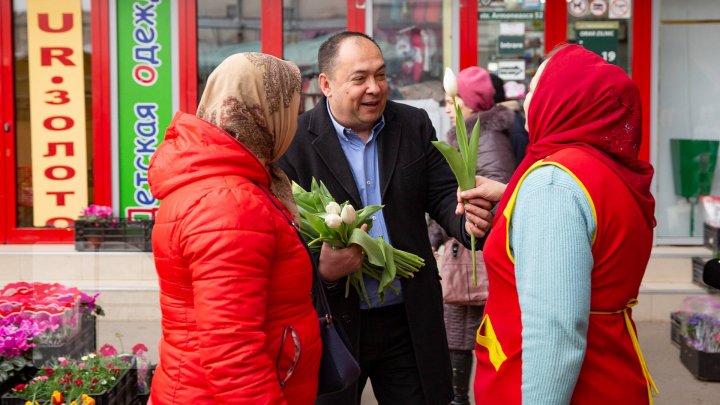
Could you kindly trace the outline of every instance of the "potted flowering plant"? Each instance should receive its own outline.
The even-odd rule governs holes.
[[[38,371],[33,365],[30,349],[34,347],[33,338],[41,333],[38,327],[31,321],[27,319],[23,319],[19,313],[15,313],[0,317],[0,395],[16,385],[28,381]]]
[[[81,215],[79,219],[92,223],[98,224],[107,222],[111,220],[113,215],[112,207],[100,205],[92,204],[82,210]]]
[[[137,372],[134,365],[135,358],[130,355],[106,355],[91,353],[76,360],[72,360],[60,357],[44,368],[27,384],[19,384],[12,389],[9,394],[3,397],[3,404],[12,405],[23,405],[27,403],[42,405],[130,405],[135,402],[137,389]]]
[[[0,321],[7,328],[1,337],[14,336],[9,329],[12,326],[33,337],[35,349],[25,354],[37,364],[44,363],[52,357],[65,356],[78,356],[95,350],[95,315],[103,315],[103,310],[94,302],[99,294],[89,295],[74,287],[70,287],[57,283],[27,282],[18,282],[5,285],[0,291]],[[6,339],[5,344],[10,342]]]
[[[720,381],[720,299],[712,296],[704,297],[689,297],[683,302],[684,309],[673,314],[675,318],[679,319],[680,333],[681,361],[697,379],[711,381]]]
[[[75,248],[79,251],[95,251],[99,250],[108,251],[151,251],[151,244],[150,239],[154,219],[114,218],[112,207],[92,204],[84,209],[74,225],[75,229]]]

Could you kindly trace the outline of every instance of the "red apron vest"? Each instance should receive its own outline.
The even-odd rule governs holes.
[[[489,294],[484,317],[477,334],[476,349],[477,365],[475,383],[475,398],[478,404],[521,404],[522,343],[521,315],[516,286],[514,264],[509,245],[509,224],[518,192],[525,176],[537,167],[544,165],[555,165],[572,175],[584,189],[591,205],[597,226],[592,247],[594,263],[592,271],[591,310],[588,329],[586,354],[572,399],[571,404],[645,404],[653,402],[650,392],[651,381],[637,343],[634,325],[630,316],[649,257],[652,244],[652,230],[648,225],[638,205],[624,183],[603,163],[587,153],[576,149],[564,149],[535,164],[523,175],[506,207],[485,244],[484,255],[489,281]]]

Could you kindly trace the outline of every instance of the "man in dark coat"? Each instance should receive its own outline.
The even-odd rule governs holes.
[[[414,278],[395,282],[398,294],[388,290],[384,302],[377,301],[377,283],[365,278],[371,303],[363,302],[352,288],[349,297],[345,298],[345,281],[348,274],[359,270],[363,259],[362,250],[356,245],[343,249],[333,249],[327,244],[322,248],[319,259],[319,269],[335,319],[339,319],[348,334],[362,370],[359,382],[348,390],[318,398],[320,404],[359,404],[362,391],[369,377],[379,404],[448,404],[452,399],[451,370],[443,321],[442,297],[437,268],[427,234],[426,212],[451,235],[469,246],[469,231],[479,237],[484,235],[491,219],[488,206],[480,203],[457,206],[457,183],[447,163],[431,142],[437,139],[426,111],[388,101],[384,61],[380,49],[372,39],[360,33],[344,32],[329,38],[319,49],[319,84],[325,96],[315,108],[300,116],[295,139],[284,156],[278,163],[291,179],[307,190],[313,177],[323,182],[339,204],[348,201],[355,207],[384,203],[384,209],[373,216],[373,225],[369,232],[374,237],[381,236],[395,247],[421,256],[426,264]]]

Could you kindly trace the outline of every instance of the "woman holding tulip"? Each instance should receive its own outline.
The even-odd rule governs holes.
[[[641,353],[631,315],[652,246],[652,230],[654,226],[654,200],[649,189],[653,173],[652,165],[638,159],[641,131],[640,97],[636,86],[621,68],[611,65],[593,53],[577,45],[568,45],[551,54],[533,77],[525,103],[530,140],[526,156],[506,187],[479,176],[477,188],[459,195],[468,201],[477,198],[500,202],[484,252],[490,286],[484,317],[476,337],[477,368],[474,395],[478,403],[527,404],[649,404],[656,389]]]

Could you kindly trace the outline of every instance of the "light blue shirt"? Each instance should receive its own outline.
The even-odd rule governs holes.
[[[349,129],[344,127],[337,122],[333,116],[328,103],[327,108],[341,146],[351,169],[363,206],[374,205],[382,205],[381,197],[377,139],[385,124],[384,115],[373,128],[366,144],[356,133]],[[374,308],[396,304],[403,302],[402,292],[399,280],[394,280],[393,285],[399,290],[397,295],[391,288],[387,289],[383,303],[379,303],[377,293],[379,282],[369,277],[363,276],[364,282],[370,301],[371,307]],[[372,215],[372,226],[368,233],[374,238],[382,237],[386,242],[391,243],[382,210]],[[361,300],[360,306],[364,309],[370,308],[365,301]]]

